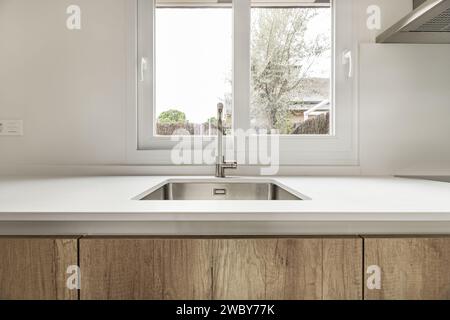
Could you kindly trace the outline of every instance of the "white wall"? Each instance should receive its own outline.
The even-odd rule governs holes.
[[[126,0],[0,0],[0,119],[24,119],[25,134],[23,138],[0,138],[1,162],[16,162],[47,164],[116,164],[125,162],[125,117],[126,97],[125,4]],[[82,31],[68,31],[66,27],[66,7],[75,3],[82,7]]]
[[[126,27],[125,0],[0,0],[0,119],[24,119],[25,136],[20,138],[0,138],[0,164],[10,164],[115,165],[126,164],[126,89]],[[428,64],[429,69],[421,62],[428,49],[397,49],[387,46],[363,46],[361,54],[362,67],[360,100],[361,166],[362,173],[377,174],[387,174],[409,167],[426,168],[434,160],[447,160],[448,153],[442,151],[448,144],[449,132],[445,117],[449,118],[450,107],[446,108],[441,104],[424,107],[424,102],[434,93],[434,103],[447,99],[449,90],[445,90],[445,81],[449,82],[441,68],[450,66],[442,61],[445,55],[434,49],[435,57]],[[355,0],[355,42],[373,42],[377,31],[369,31],[366,27],[366,7],[375,4],[381,6],[383,27],[387,27],[412,9],[412,0]],[[65,28],[65,8],[74,2],[82,7],[83,23],[81,31],[71,32]],[[432,113],[439,126],[429,128],[413,142],[403,144],[411,132],[416,132],[422,123],[419,119]],[[394,117],[407,111],[410,115],[394,123]],[[444,82],[437,86],[433,76],[436,71]],[[372,123],[375,117],[379,119],[387,119],[385,123]],[[409,77],[420,72],[421,78]]]
[[[450,45],[383,45],[369,44],[361,46],[360,117],[360,159],[364,174],[375,174],[379,172],[402,174],[442,174],[450,169]]]

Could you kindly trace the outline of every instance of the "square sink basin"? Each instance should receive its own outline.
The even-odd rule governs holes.
[[[269,201],[284,200],[297,201],[306,200],[308,198],[273,181],[252,181],[225,179],[223,180],[196,180],[170,180],[163,183],[150,190],[142,195],[137,197],[137,200],[149,201],[174,200],[254,200]]]

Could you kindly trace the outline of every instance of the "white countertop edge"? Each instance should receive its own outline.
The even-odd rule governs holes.
[[[73,213],[69,212],[61,213],[0,213],[0,222],[32,222],[36,221],[57,222],[107,221],[112,222],[129,222],[136,221],[175,222],[236,222],[240,221],[251,222],[277,222],[292,221],[299,222],[303,221],[308,222],[383,222],[387,221],[398,222],[450,222],[450,213],[431,213],[377,212],[368,212],[342,213],[338,212],[326,213],[246,213],[227,212],[215,213],[122,213]]]

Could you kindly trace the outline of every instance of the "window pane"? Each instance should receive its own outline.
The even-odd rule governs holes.
[[[260,132],[287,134],[330,134],[331,105],[332,47],[332,24],[331,9],[329,5],[322,2],[320,7],[306,7],[303,1],[303,7],[292,7],[298,2],[291,1],[282,8],[274,2],[259,0],[254,2],[252,10],[252,23],[251,62],[252,84],[250,116],[252,128]]]
[[[176,1],[162,0],[157,2],[155,32],[155,61],[156,83],[155,130],[157,135],[214,135],[216,123],[216,107],[218,102],[224,103],[226,109],[227,127],[231,126],[232,108],[232,10],[230,5],[221,4],[216,6],[217,2],[212,0],[200,1]]]

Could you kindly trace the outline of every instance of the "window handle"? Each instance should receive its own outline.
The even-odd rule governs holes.
[[[140,82],[144,82],[145,80],[145,74],[148,69],[148,59],[146,57],[142,57],[141,59],[140,70]]]
[[[347,50],[343,52],[343,59],[342,61],[343,65],[348,65],[348,77],[351,78],[353,77],[353,65],[352,52],[351,50]]]

